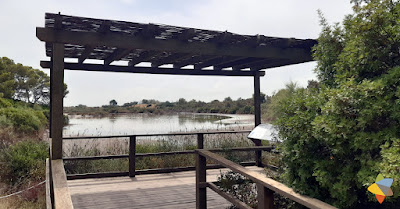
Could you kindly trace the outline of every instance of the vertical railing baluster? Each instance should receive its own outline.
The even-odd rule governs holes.
[[[272,191],[269,189],[260,184],[257,184],[257,193],[258,209],[272,209],[274,208],[274,204],[273,191]]]
[[[136,156],[136,136],[130,136],[129,149],[129,176],[131,177],[135,177],[136,164],[135,160]]]
[[[203,155],[202,157],[197,151],[196,154],[196,209],[205,209],[207,208],[206,189],[206,159]]]
[[[203,149],[204,147],[204,134],[202,133],[198,133],[197,136],[197,149]]]

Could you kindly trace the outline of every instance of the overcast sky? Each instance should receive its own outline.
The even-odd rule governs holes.
[[[317,10],[321,10],[330,23],[341,22],[346,14],[351,13],[350,0],[211,0],[200,1],[178,0],[74,0],[0,0],[0,57],[6,56],[18,63],[40,69],[39,60],[50,60],[45,55],[44,43],[37,39],[35,33],[35,27],[44,27],[44,12],[59,13],[68,15],[119,20],[144,23],[157,23],[223,31],[227,30],[234,33],[250,35],[260,34],[268,36],[303,38],[317,38],[320,31],[319,21]],[[65,71],[65,80],[70,92],[63,102],[65,106],[82,104],[90,106],[97,106],[104,105],[114,98],[119,104],[146,99],[156,99],[162,101],[175,101],[181,98],[208,101],[215,99],[221,100],[229,96],[234,99],[241,98],[249,98],[253,93],[253,79],[236,77],[150,75],[140,74],[72,71]],[[284,87],[286,83],[292,81],[306,87],[307,81],[316,77],[313,71],[316,63],[312,62],[266,70],[266,75],[261,78],[261,91],[269,95]],[[48,69],[43,70],[49,74]]]

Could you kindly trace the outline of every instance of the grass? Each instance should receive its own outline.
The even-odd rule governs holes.
[[[129,154],[129,148],[128,139],[117,138],[119,139],[103,139],[77,140],[68,141],[66,145],[67,149],[64,150],[64,156],[69,157],[87,156],[114,155]],[[166,136],[164,137],[142,137],[137,139],[136,153],[153,153],[192,150],[196,149],[197,145],[196,136]],[[101,172],[124,172],[128,171],[128,159],[104,159],[100,160],[95,160],[65,161],[66,172],[70,174]],[[188,154],[186,155],[176,155],[157,157],[149,157],[137,158],[136,165],[137,170],[145,169],[162,168],[182,167],[195,165],[194,154]],[[205,135],[204,148],[221,148],[244,147],[254,146],[252,142],[246,138],[247,134],[217,134],[213,135]],[[228,152],[219,154],[235,162],[254,161],[254,152]]]

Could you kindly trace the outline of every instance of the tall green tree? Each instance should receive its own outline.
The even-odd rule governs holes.
[[[0,92],[5,98],[21,100],[29,103],[42,104],[48,104],[50,100],[50,79],[48,75],[42,71],[31,67],[20,64],[15,64],[14,61],[6,57],[2,57],[0,60]],[[64,98],[69,92],[66,84],[64,84]]]
[[[284,177],[286,183],[299,191],[335,205],[340,208],[395,208],[399,205],[400,182],[395,180],[392,186],[394,197],[388,197],[382,205],[377,202],[374,195],[367,191],[367,187],[373,183],[378,172],[389,178],[400,179],[400,154],[397,149],[400,144],[400,78],[400,7],[399,1],[383,0],[369,0],[367,1],[352,1],[354,13],[345,17],[342,25],[328,25],[325,19],[321,18],[322,31],[318,40],[318,44],[314,49],[314,57],[318,62],[316,70],[320,84],[316,88],[300,89],[281,102],[277,124],[280,131],[280,136],[284,141],[284,161],[286,165]]]
[[[0,96],[6,98],[12,98],[15,92],[16,82],[14,79],[14,75],[11,70],[10,68],[14,65],[13,61],[5,57],[1,57],[0,60]]]

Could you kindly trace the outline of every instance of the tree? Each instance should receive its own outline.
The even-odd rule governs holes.
[[[117,104],[116,99],[115,101],[114,99],[110,101],[109,104],[111,106],[117,106]]]
[[[12,99],[11,98],[23,101],[30,103],[41,104],[48,104],[50,100],[50,79],[48,75],[42,71],[20,64],[15,64],[13,60],[5,57],[0,58],[0,93],[6,98]],[[64,84],[64,98],[69,92],[66,84]]]
[[[1,57],[3,58],[0,58],[0,97],[9,98],[10,100],[13,96],[15,92],[16,83],[14,79],[13,73],[9,71],[10,66],[14,65],[14,62],[11,60],[5,57]]]
[[[283,146],[283,158],[286,167],[284,177],[285,182],[300,192],[328,202],[340,208],[374,208],[380,206],[377,202],[374,195],[367,191],[367,187],[373,183],[378,173],[382,173],[385,177],[399,179],[400,154],[397,150],[400,143],[400,104],[400,50],[400,5],[399,1],[381,0],[370,0],[366,1],[354,1],[353,14],[346,16],[342,26],[338,24],[330,26],[322,16],[321,20],[322,30],[318,40],[318,44],[314,49],[314,57],[318,62],[316,70],[320,84],[319,88],[297,89],[280,103],[277,123],[280,136],[284,141]],[[395,208],[399,203],[397,198],[400,194],[400,182],[394,181],[392,188],[395,197],[385,199],[384,207]]]

